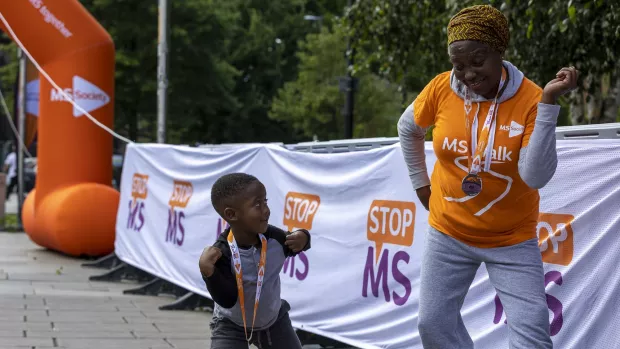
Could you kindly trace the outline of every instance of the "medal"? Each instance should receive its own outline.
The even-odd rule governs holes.
[[[470,173],[463,179],[462,184],[462,190],[469,196],[476,196],[481,192],[482,188],[482,181],[480,177],[476,174],[472,174]]]

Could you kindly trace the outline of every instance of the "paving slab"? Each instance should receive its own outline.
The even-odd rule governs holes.
[[[173,302],[174,298],[170,296],[155,297],[123,294],[124,290],[138,287],[142,284],[131,282],[114,283],[89,281],[89,276],[103,274],[106,270],[80,267],[85,260],[66,256],[37,246],[23,233],[0,233],[0,349],[205,349],[210,347],[210,327],[211,313],[202,311],[159,311],[159,307]]]
[[[80,348],[84,349],[88,348],[105,349],[140,349],[144,348],[146,349],[155,347],[168,348],[175,348],[162,339],[84,339],[60,338],[57,342],[59,346],[64,346],[68,348]]]
[[[201,349],[208,348],[210,342],[206,340],[183,339],[171,339],[167,341],[175,347],[173,348],[186,349]]]
[[[194,341],[202,341],[201,349],[209,348],[209,329],[210,313],[187,311],[160,311],[158,307],[172,302],[175,298],[132,295],[124,295],[122,291],[140,286],[136,283],[117,283],[88,281],[90,276],[101,274],[106,270],[80,267],[86,260],[66,256],[37,246],[24,233],[0,233],[0,349],[34,349],[174,349],[168,338],[188,341],[178,345],[193,345]]]
[[[98,328],[77,331],[73,329],[63,331],[55,330],[39,331],[35,330],[31,331],[25,331],[26,337],[31,338],[54,338],[91,339],[105,339],[109,338],[120,339],[133,339],[137,338],[132,333],[126,329],[120,329],[116,331],[103,331],[97,327]],[[153,338],[163,338],[161,337],[150,337]]]

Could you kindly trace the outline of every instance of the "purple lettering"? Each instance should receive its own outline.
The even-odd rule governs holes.
[[[178,231],[181,234],[177,234],[177,239],[176,242],[178,246],[182,246],[184,241],[184,235],[185,231],[183,223],[183,219],[185,218],[185,215],[183,211],[181,211],[177,213],[178,217],[177,221]],[[179,240],[178,236],[181,236]]]
[[[138,206],[139,206],[136,201],[135,206],[132,200],[130,200],[129,203],[129,211],[126,228],[129,229],[133,229],[134,227],[136,215],[138,211]]]
[[[220,218],[218,218],[217,224],[216,235],[215,239],[217,242],[217,240],[221,234],[223,230],[222,227],[222,219]]]
[[[286,258],[284,262],[282,271],[284,275],[288,272],[290,277],[293,277],[294,274],[299,281],[303,281],[307,276],[309,272],[309,261],[306,255],[302,252],[295,256]],[[304,271],[302,272],[295,268],[295,260],[298,256],[300,260],[304,267]]]
[[[550,335],[553,336],[557,335],[560,331],[563,325],[563,304],[555,297],[546,293],[546,301],[549,309],[553,314],[553,319],[550,324]],[[549,285],[552,282],[561,286],[563,282],[562,275],[559,271],[550,271],[545,274],[545,287]],[[495,315],[493,321],[496,325],[500,322],[504,311],[503,305],[498,295],[495,295]],[[507,324],[507,319],[503,322]]]
[[[553,314],[553,319],[550,325],[550,332],[551,336],[557,335],[560,331],[563,325],[563,305],[558,299],[553,296],[547,294],[546,297],[547,303],[549,308]],[[552,282],[556,283],[556,284],[561,286],[563,282],[562,276],[560,272],[556,271],[549,271],[545,276],[545,286]]]
[[[177,245],[182,246],[184,242],[185,230],[183,223],[185,216],[184,211],[176,211],[171,209],[169,212],[168,225],[166,235],[166,241]]]
[[[145,206],[144,202],[140,202],[140,207],[138,213],[138,215],[139,225],[135,226],[135,230],[138,232],[140,232],[143,227],[145,223],[145,218],[143,212],[143,210]]]
[[[176,211],[172,209],[168,211],[169,215],[168,216],[168,224],[166,236],[166,242],[171,241],[175,242],[174,241],[176,235],[177,219]]]
[[[405,288],[405,294],[402,296],[398,295],[394,290],[392,294],[394,302],[396,305],[400,306],[404,305],[407,301],[411,293],[411,283],[409,279],[403,274],[402,274],[398,268],[399,261],[404,261],[407,265],[411,257],[404,251],[398,251],[394,256],[392,262],[392,272],[393,278]]]
[[[140,201],[136,201],[134,205],[132,201],[129,201],[129,211],[127,223],[127,228],[135,231],[140,232],[145,223],[145,218],[143,212],[145,206],[144,202]],[[136,215],[138,219],[138,224],[136,224]]]
[[[309,270],[309,261],[307,257],[304,253],[305,252],[302,252],[298,255],[300,260],[304,266],[304,272],[302,273],[298,270],[297,269],[295,273],[296,277],[299,281],[303,281],[308,276]]]
[[[305,253],[301,252],[297,256],[291,257],[286,258],[282,267],[282,273],[285,274],[288,272],[290,277],[293,277],[294,274],[297,280],[301,281],[305,280],[308,275],[309,270],[310,272],[310,262],[308,261],[308,257]],[[304,271],[299,273],[299,269],[295,269],[295,260],[298,256],[304,267]]]
[[[371,290],[374,297],[379,297],[379,284],[381,283],[386,302],[390,302],[390,295],[387,281],[388,267],[388,263],[389,249],[383,249],[381,259],[377,268],[377,272],[375,277],[374,260],[374,250],[373,246],[369,246],[368,250],[367,259],[364,270],[362,294],[363,297],[368,297],[367,293],[367,289],[370,283]]]
[[[283,267],[283,273],[286,274],[289,269],[289,265],[290,267],[290,277],[293,277],[295,260],[295,257],[287,257],[284,262]]]
[[[498,295],[496,294],[494,302],[495,302],[495,312],[494,321],[493,319],[494,324],[498,324],[501,320],[503,313],[503,305]],[[507,319],[506,321],[503,323],[507,323]]]

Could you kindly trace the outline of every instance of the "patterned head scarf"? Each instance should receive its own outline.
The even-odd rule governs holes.
[[[504,53],[509,43],[509,31],[508,22],[505,16],[497,9],[489,5],[477,5],[463,9],[452,18],[448,25],[448,45],[455,41],[466,40],[473,40],[482,42],[501,53]]]

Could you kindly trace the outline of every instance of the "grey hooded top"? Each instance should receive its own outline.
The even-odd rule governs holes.
[[[521,178],[528,186],[534,189],[539,189],[545,186],[551,179],[555,173],[557,162],[556,142],[555,133],[557,120],[561,106],[539,103],[537,116],[535,122],[535,127],[528,144],[519,151],[518,171]],[[431,184],[425,161],[424,142],[427,129],[417,125],[414,120],[413,102],[401,116],[398,122],[398,131],[402,152],[414,190]],[[525,75],[509,62],[504,61],[504,66],[508,71],[510,77],[508,84],[498,102],[503,102],[515,96],[518,92]],[[464,100],[465,96],[463,84],[455,78],[452,71],[450,78],[451,86],[454,93]],[[489,101],[484,97],[472,93],[472,103]]]

